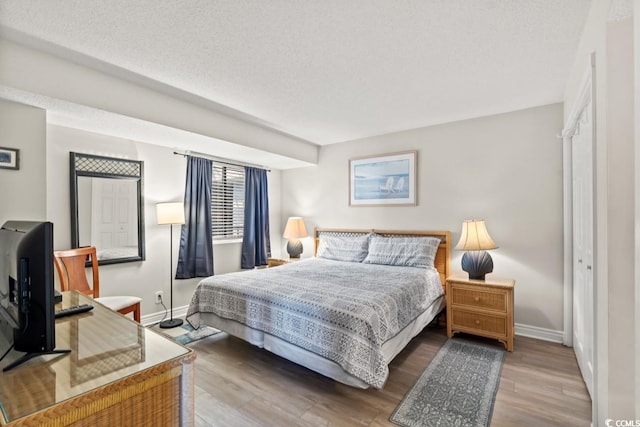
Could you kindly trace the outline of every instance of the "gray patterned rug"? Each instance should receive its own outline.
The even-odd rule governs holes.
[[[427,427],[436,426],[464,426],[485,427],[490,424],[495,398],[499,383],[504,357],[504,350],[469,342],[456,337],[446,342],[391,416],[390,421],[399,425],[409,427],[423,426]]]

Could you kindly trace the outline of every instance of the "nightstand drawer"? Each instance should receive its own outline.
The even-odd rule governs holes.
[[[453,305],[464,305],[474,307],[479,307],[502,312],[506,312],[507,308],[507,292],[490,292],[478,290],[473,290],[466,288],[460,288],[453,285],[451,299]]]
[[[506,336],[507,332],[507,323],[505,317],[494,316],[461,310],[454,310],[452,314],[452,320],[453,327],[458,327],[472,329],[486,332],[502,336]]]

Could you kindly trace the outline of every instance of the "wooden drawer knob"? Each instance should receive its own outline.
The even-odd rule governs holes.
[[[480,320],[475,320],[475,324],[478,325],[480,324]]]
[[[478,297],[476,297],[474,298],[475,302],[477,302],[481,299]]]

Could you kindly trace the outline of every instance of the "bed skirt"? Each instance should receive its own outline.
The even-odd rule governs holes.
[[[330,360],[287,342],[277,337],[249,327],[238,322],[222,318],[212,313],[201,312],[200,317],[200,325],[206,325],[216,328],[291,361],[349,386],[365,389],[370,387],[370,385],[346,372],[342,367]],[[445,306],[445,299],[443,294],[433,302],[430,307],[393,337],[385,342],[382,346],[382,353],[387,364],[391,362],[395,356],[401,352],[411,340],[425,328]]]

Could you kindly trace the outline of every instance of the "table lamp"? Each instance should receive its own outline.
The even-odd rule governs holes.
[[[162,328],[171,328],[179,326],[183,324],[182,319],[173,319],[173,263],[172,257],[173,247],[172,239],[173,235],[173,224],[185,224],[184,206],[182,202],[168,202],[166,203],[159,203],[156,205],[157,211],[157,225],[170,225],[170,274],[171,278],[170,299],[170,319],[160,322],[159,326]]]
[[[289,239],[287,246],[287,251],[291,259],[292,258],[300,258],[300,255],[303,251],[303,245],[299,238],[307,237],[308,235],[307,231],[302,218],[300,217],[290,217],[286,224],[283,237]]]
[[[485,274],[493,272],[493,262],[491,257],[486,250],[497,249],[496,245],[488,234],[484,220],[465,220],[462,225],[462,230],[460,240],[454,249],[467,251],[462,258],[462,269],[468,273],[470,279],[485,280]]]

